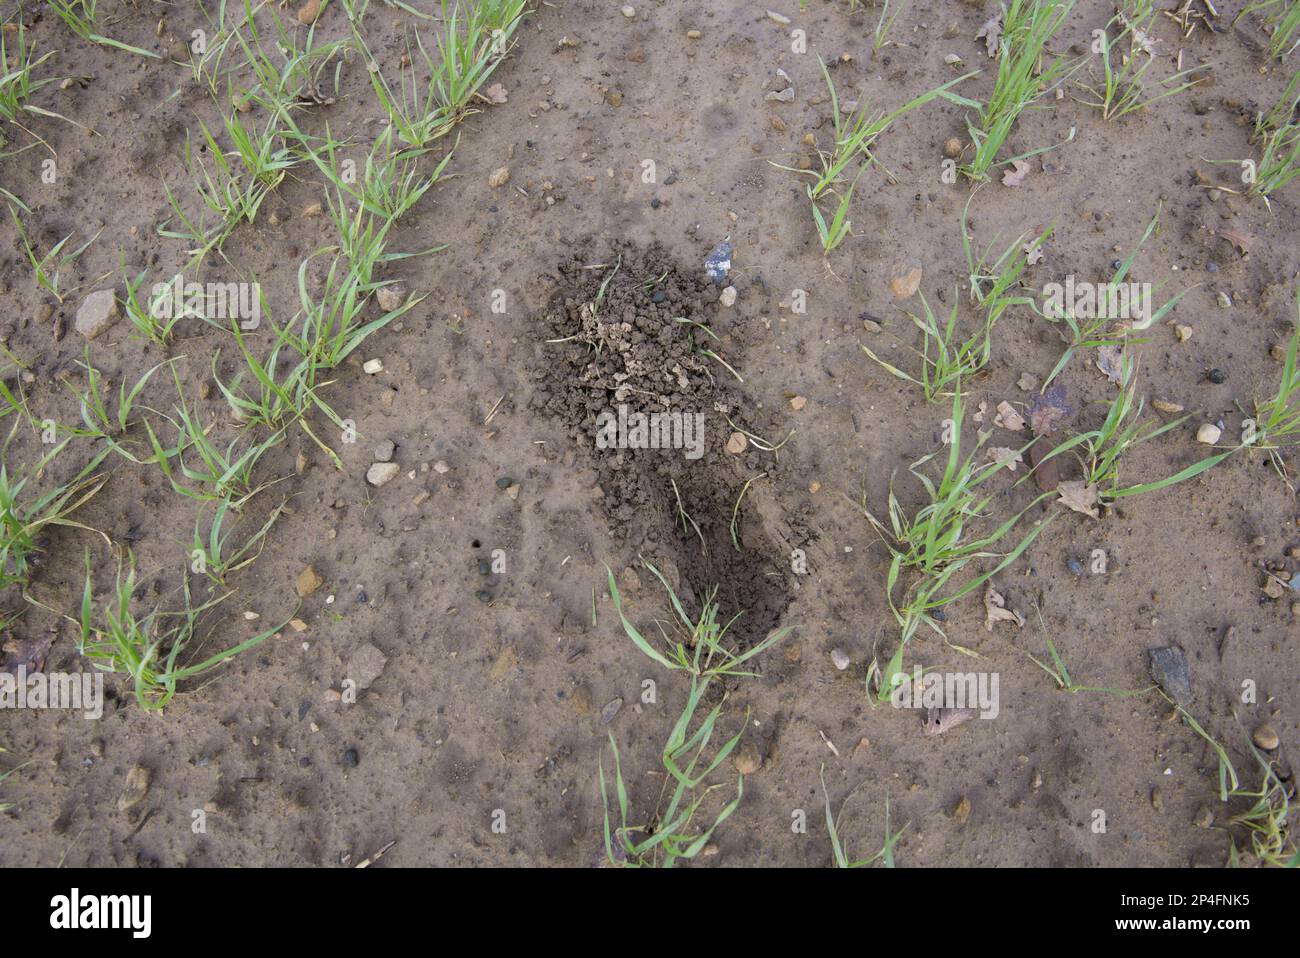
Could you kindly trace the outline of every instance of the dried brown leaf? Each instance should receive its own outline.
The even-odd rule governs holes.
[[[1002,184],[1009,187],[1017,187],[1021,185],[1030,171],[1030,165],[1027,161],[1020,159],[1012,161],[1012,169],[1007,170],[1002,177]]]
[[[984,39],[988,58],[996,57],[998,50],[1003,28],[1001,11],[1000,11],[985,22],[975,36],[975,40]]]
[[[1087,484],[1081,480],[1061,481],[1057,486],[1056,490],[1060,497],[1059,501],[1072,510],[1095,519],[1099,517],[1097,489],[1095,485]]]
[[[1026,422],[1024,418],[1009,402],[1005,400],[999,403],[993,425],[1012,431],[1018,432],[1023,430]]]
[[[989,583],[986,587],[984,595],[984,603],[986,611],[986,630],[992,632],[996,623],[1000,621],[1013,621],[1020,627],[1024,626],[1026,620],[1017,612],[1007,608],[1004,596]]]

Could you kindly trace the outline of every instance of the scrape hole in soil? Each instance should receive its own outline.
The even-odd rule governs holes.
[[[558,265],[554,290],[540,323],[546,342],[541,346],[534,406],[564,423],[597,472],[601,494],[598,500],[616,538],[657,564],[686,606],[698,613],[703,596],[696,593],[716,586],[725,617],[745,612],[732,629],[741,645],[757,641],[776,628],[790,601],[791,590],[781,560],[789,551],[752,505],[753,488],[735,510],[746,481],[765,473],[770,480],[779,472],[779,458],[750,442],[738,455],[725,448],[736,427],[761,436],[754,413],[729,367],[738,367],[739,344],[720,317],[719,290],[699,271],[672,261],[661,247],[622,243],[600,252],[582,251]]]

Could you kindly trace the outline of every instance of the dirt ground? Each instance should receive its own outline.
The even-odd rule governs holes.
[[[1147,649],[1178,642],[1191,662],[1194,715],[1253,786],[1259,771],[1246,745],[1260,721],[1278,730],[1284,775],[1297,742],[1300,684],[1292,600],[1264,595],[1262,563],[1299,569],[1300,508],[1265,456],[1244,451],[1189,482],[1130,500],[1098,520],[1063,511],[996,584],[1027,624],[986,630],[978,593],[948,608],[948,645],[924,628],[908,647],[907,666],[999,674],[1001,714],[928,737],[917,714],[873,703],[865,686],[872,657],[887,658],[899,634],[884,593],[889,555],[855,504],[882,510],[891,484],[910,509],[922,500],[906,466],[937,448],[947,409],[873,364],[859,343],[908,369],[919,341],[889,282],[921,265],[921,292],[937,307],[967,296],[960,221],[970,186],[941,180],[944,141],[966,135],[962,107],[937,101],[900,119],[878,142],[879,167],[862,177],[852,206],[853,237],[824,258],[799,177],[784,170],[830,134],[820,55],[843,98],[894,106],[957,75],[947,53],[982,71],[961,92],[987,96],[994,70],[975,37],[992,4],[914,0],[874,61],[870,37],[879,8],[811,0],[692,4],[636,0],[632,19],[612,3],[569,0],[538,5],[494,77],[509,95],[465,120],[446,177],[398,224],[394,248],[447,250],[394,264],[387,274],[429,298],[352,354],[329,394],[362,438],[340,445],[341,472],[297,429],[258,468],[282,480],[250,505],[250,527],[286,498],[291,506],[212,623],[212,651],[295,615],[304,621],[189,686],[159,715],[142,711],[119,676],[101,721],[60,712],[0,712],[1,769],[29,762],[0,786],[0,864],[340,866],[389,846],[382,865],[592,866],[604,859],[598,765],[616,737],[635,819],[650,819],[663,786],[659,753],[686,696],[686,684],[642,655],[624,633],[606,586],[606,565],[620,578],[630,615],[650,637],[672,609],[638,555],[667,568],[693,613],[710,586],[746,644],[783,625],[793,633],[753,662],[759,677],[728,681],[724,727],[760,765],[696,866],[829,866],[820,769],[835,807],[853,793],[839,830],[852,855],[869,856],[883,840],[887,798],[899,866],[1223,866],[1230,850],[1214,752],[1159,696],[1061,692],[1039,665],[1048,635],[1080,685],[1147,689]],[[1296,186],[1263,203],[1204,189],[1196,177],[1231,185],[1248,146],[1249,119],[1280,94],[1290,74],[1258,53],[1259,31],[1228,5],[1215,36],[1160,20],[1161,69],[1212,61],[1213,79],[1140,115],[1109,123],[1070,95],[1021,118],[1006,152],[1063,142],[1014,189],[992,181],[970,201],[970,226],[979,245],[1056,224],[1029,284],[1108,275],[1159,211],[1162,229],[1140,251],[1134,278],[1187,293],[1172,315],[1192,337],[1157,323],[1137,348],[1143,394],[1185,407],[1190,419],[1124,460],[1125,479],[1156,480],[1201,459],[1195,426],[1221,420],[1228,435],[1280,374],[1269,348],[1291,333],[1299,252]],[[72,424],[85,340],[72,326],[79,301],[127,264],[167,278],[185,265],[181,244],[158,237],[169,184],[184,182],[184,133],[221,116],[182,67],[80,42],[51,14],[28,10],[30,28],[58,72],[91,78],[42,102],[100,133],[49,120],[38,125],[59,163],[56,184],[41,183],[42,147],[0,159],[0,182],[27,201],[46,242],[104,231],[73,268],[79,291],[60,306],[36,289],[11,222],[0,223],[6,344],[35,374],[23,386],[34,414]],[[589,436],[603,387],[583,382],[585,361],[565,299],[592,295],[592,276],[574,266],[620,262],[609,304],[653,330],[681,309],[710,326],[742,383],[715,364],[679,396],[705,412],[706,455],[595,450]],[[177,595],[197,509],[152,468],[111,460],[109,481],[76,518],[134,552],[151,595]],[[302,165],[207,266],[209,279],[256,275],[275,318],[294,314],[300,260],[331,241],[319,175]],[[7,594],[15,636],[53,636],[47,669],[79,671],[75,617],[89,547],[98,594],[110,586],[115,553],[91,530],[56,529],[29,592],[48,608]],[[229,334],[193,323],[167,351],[133,338],[124,319],[88,347],[113,388],[171,355],[190,390],[238,359]],[[966,386],[968,408],[1029,403],[1021,375],[1046,376],[1062,350],[1055,327],[1015,309],[997,325],[988,372]],[[312,124],[366,142],[380,117],[363,66],[345,65],[338,101],[313,111]],[[186,33],[187,8],[144,4],[114,10],[113,36],[159,52]],[[1080,424],[1095,425],[1114,391],[1088,351],[1060,375]],[[399,9],[373,3],[364,23],[370,46],[394,75],[409,31],[430,29]],[[1112,7],[1080,0],[1058,41],[1083,50]],[[387,657],[382,671],[350,706],[337,692],[368,644]],[[703,260],[724,239],[733,244],[732,307],[703,276]],[[374,446],[391,439],[402,474],[380,489],[365,482]],[[731,428],[720,411],[781,448],[725,452]],[[146,798],[125,812],[117,803],[134,766],[153,773]],[[30,464],[44,452],[33,430],[19,430],[5,461]],[[667,274],[663,309],[637,305],[634,284]],[[1000,478],[996,509],[1023,509],[1035,490]],[[702,529],[683,531],[667,479],[676,479]],[[325,580],[299,607],[294,581],[308,564]],[[778,67],[793,80],[794,102],[765,100]],[[67,479],[92,455],[76,445],[50,470]],[[673,337],[636,355],[693,361]],[[229,418],[216,389],[198,403],[205,420]],[[321,13],[322,36],[346,35],[341,9]],[[760,473],[743,500],[733,545],[731,508],[744,481]],[[1092,550],[1106,550],[1107,572],[1088,572]],[[808,574],[792,571],[791,550],[806,551]],[[1254,237],[1247,256],[1222,232]],[[793,29],[806,31],[807,53],[791,51]],[[1257,705],[1240,701],[1245,681],[1258,685]],[[505,165],[510,182],[489,188],[489,174]]]

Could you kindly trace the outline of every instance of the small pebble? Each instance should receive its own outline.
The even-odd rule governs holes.
[[[837,648],[831,652],[831,659],[836,669],[840,671],[846,671],[852,662],[849,656],[843,649]]]
[[[1213,445],[1217,443],[1221,437],[1222,431],[1217,425],[1210,423],[1206,423],[1201,425],[1198,429],[1196,437],[1198,442],[1208,445]]]
[[[359,751],[355,748],[347,748],[342,755],[342,761],[345,767],[354,768],[359,765]]]
[[[754,743],[748,741],[743,743],[736,749],[733,759],[733,764],[737,772],[743,775],[755,774],[761,766],[761,756],[757,747]]]
[[[1274,728],[1268,723],[1262,723],[1254,729],[1252,737],[1258,747],[1266,751],[1272,751],[1278,748],[1280,741],[1278,734]]]

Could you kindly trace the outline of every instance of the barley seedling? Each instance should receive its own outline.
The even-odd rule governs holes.
[[[1283,451],[1295,444],[1300,434],[1300,368],[1297,364],[1297,354],[1300,349],[1300,288],[1297,292],[1297,323],[1286,350],[1279,385],[1272,398],[1255,404],[1254,417],[1243,424],[1243,442],[1267,451],[1277,471],[1285,478],[1287,474]]]
[[[1231,844],[1228,864],[1234,867],[1246,864],[1247,853],[1257,862],[1274,867],[1297,867],[1300,863],[1300,854],[1293,836],[1290,823],[1291,803],[1295,796],[1294,785],[1282,780],[1272,766],[1255,752],[1255,756],[1262,768],[1263,776],[1259,789],[1251,791],[1239,788],[1231,793],[1232,797],[1254,799],[1248,807],[1228,818],[1228,829],[1237,828],[1244,830],[1249,840],[1249,851],[1245,854],[1238,846],[1235,837],[1230,838]]]
[[[73,234],[67,235],[43,255],[39,255],[14,207],[10,202],[9,211],[18,232],[25,254],[32,269],[38,287],[45,290],[61,303],[76,290],[64,290],[62,280],[64,274],[96,240],[102,231],[102,228],[81,246],[68,252],[63,251]]]
[[[1279,129],[1269,131],[1264,136],[1260,147],[1261,156],[1248,193],[1262,198],[1267,206],[1272,195],[1300,175],[1300,123],[1288,122]]]
[[[978,104],[974,118],[967,121],[968,132],[975,149],[971,162],[960,169],[973,180],[987,180],[989,169],[999,164],[997,157],[1021,114],[1063,83],[1078,65],[1059,57],[1050,57],[1043,66],[1047,45],[1068,16],[1074,2],[1053,3],[1046,0],[1011,0],[1002,11],[1002,29],[998,50],[998,70],[994,88],[987,103]],[[1003,160],[1002,164],[1044,153],[1053,147],[1044,147]]]
[[[883,847],[867,859],[851,860],[842,844],[839,836],[845,806],[853,795],[852,791],[841,804],[839,818],[833,813],[829,795],[825,781],[823,764],[819,773],[825,801],[825,816],[836,868],[850,868],[869,867],[877,862],[887,868],[895,868],[894,849],[911,823],[906,823],[896,832],[891,831],[890,820],[890,810],[888,794],[885,799],[885,834]]]
[[[674,867],[678,861],[690,861],[700,854],[716,830],[737,808],[743,795],[743,775],[737,775],[735,795],[702,831],[691,825],[710,794],[724,785],[706,783],[709,778],[727,758],[743,736],[744,727],[708,757],[707,751],[723,706],[719,703],[691,730],[704,688],[693,676],[691,694],[662,751],[662,763],[670,778],[673,790],[666,806],[657,811],[650,825],[640,826],[630,824],[628,790],[621,772],[621,757],[612,732],[608,739],[614,762],[613,774],[617,816],[614,820],[602,757],[597,768],[604,812],[603,833],[606,862],[617,867]]]
[[[1158,232],[1159,216],[1158,212],[1148,224],[1138,243],[1117,268],[1110,281],[1098,297],[1106,302],[1095,302],[1090,316],[1076,316],[1074,309],[1063,304],[1045,302],[1042,308],[1035,307],[1041,316],[1051,322],[1063,322],[1066,328],[1059,331],[1067,346],[1044,382],[1044,389],[1054,380],[1077,353],[1084,349],[1107,347],[1123,348],[1127,344],[1139,344],[1146,340],[1129,336],[1134,331],[1142,331],[1163,320],[1193,287],[1183,290],[1152,311],[1144,292],[1139,295],[1137,303],[1133,303],[1125,282],[1138,254],[1147,240]],[[1140,311],[1150,313],[1117,323],[1117,315],[1123,312],[1122,304],[1126,295],[1130,298],[1129,311],[1136,305]]]
[[[907,7],[909,0],[898,0],[891,13],[891,0],[883,0],[880,14],[873,31],[872,54],[873,59],[877,57],[881,49],[893,42],[889,38],[889,34],[899,16]]]
[[[246,368],[240,371],[228,385],[221,380],[217,368],[221,351],[214,354],[212,368],[214,382],[227,401],[235,418],[247,426],[262,426],[274,430],[302,416],[314,393],[314,368],[311,361],[300,356],[295,363],[290,356],[285,363],[281,354],[287,345],[291,349],[294,338],[289,332],[277,329],[272,322],[268,324],[275,335],[275,342],[264,363],[250,351],[238,322],[233,322],[231,327]],[[248,389],[242,385],[245,371],[252,375]],[[278,380],[281,365],[288,366],[288,371]]]
[[[229,575],[253,563],[260,554],[265,544],[267,534],[286,508],[286,502],[274,509],[265,523],[258,531],[236,548],[232,541],[233,531],[229,523],[232,504],[229,499],[222,499],[218,503],[208,527],[207,536],[203,536],[203,515],[196,519],[193,541],[189,555],[192,569],[206,576],[215,584],[224,585]]]
[[[254,647],[283,628],[287,622],[263,632],[196,663],[181,665],[181,658],[194,639],[204,614],[231,594],[227,593],[195,607],[192,602],[187,578],[183,579],[184,607],[176,612],[165,612],[160,605],[142,615],[131,609],[136,601],[137,580],[134,554],[128,550],[123,577],[123,562],[119,558],[115,586],[97,616],[94,604],[90,553],[85,554],[85,576],[79,623],[78,651],[99,671],[130,676],[138,705],[149,711],[162,709],[175,696],[179,682],[200,676],[244,651]]]
[[[308,289],[307,269],[313,258],[333,252],[329,248],[312,254],[300,264],[298,275],[299,296],[304,323],[303,339],[307,345],[304,355],[323,368],[333,369],[358,347],[370,335],[410,310],[425,298],[411,293],[398,306],[367,322],[360,322],[360,314],[371,294],[385,284],[368,280],[375,262],[396,254],[373,255],[383,246],[372,242],[373,236],[363,240],[365,259],[346,268],[342,256],[334,254],[318,300]]]
[[[967,107],[979,106],[976,102],[951,92],[953,87],[976,75],[975,71],[956,78],[917,97],[890,113],[874,113],[866,103],[847,114],[842,111],[838,93],[826,65],[819,59],[819,64],[828,90],[834,128],[834,142],[830,150],[818,150],[821,170],[804,170],[769,162],[777,168],[813,178],[808,187],[809,198],[815,201],[842,181],[848,168],[856,162],[874,160],[872,150],[877,139],[898,119],[911,111],[936,99],[941,99]]]
[[[683,635],[673,640],[664,635],[667,652],[661,651],[644,638],[624,614],[621,597],[612,572],[607,567],[607,585],[625,633],[643,653],[657,663],[673,671],[684,671],[706,683],[714,678],[752,676],[756,673],[741,670],[741,666],[785,638],[791,630],[788,626],[777,630],[744,652],[724,646],[724,640],[729,630],[743,613],[738,613],[724,625],[719,620],[720,608],[716,600],[718,589],[714,586],[706,593],[699,620],[691,620],[672,588],[659,570],[646,560],[644,566],[661,582],[685,630]]]
[[[175,491],[198,501],[231,500],[231,507],[238,509],[265,486],[254,486],[253,470],[262,456],[282,440],[283,430],[278,430],[260,442],[253,442],[240,433],[224,449],[208,437],[216,423],[204,427],[186,402],[183,389],[173,366],[172,371],[180,403],[173,409],[177,419],[165,417],[177,433],[174,447],[164,447],[147,419],[145,424],[154,457]],[[187,485],[181,478],[196,485]]]
[[[1270,35],[1269,56],[1276,59],[1282,59],[1294,51],[1300,44],[1300,0],[1264,0],[1246,6],[1233,21],[1235,26],[1236,22],[1247,15],[1267,9],[1271,12],[1265,17],[1265,26]],[[1280,4],[1282,9],[1274,9]]]
[[[942,637],[944,633],[932,613],[981,587],[1017,559],[1056,516],[1038,522],[1009,552],[996,551],[999,544],[1031,509],[1051,493],[1043,493],[982,537],[967,537],[968,525],[985,517],[998,492],[983,493],[982,485],[1004,468],[1014,467],[1015,459],[997,458],[979,464],[977,457],[987,436],[981,435],[970,455],[962,459],[960,434],[964,417],[960,383],[954,389],[951,423],[947,428],[951,438],[943,471],[937,484],[923,470],[939,453],[931,453],[908,467],[926,491],[926,502],[910,516],[891,489],[888,498],[888,526],[868,510],[865,494],[858,507],[892,556],[886,579],[886,598],[901,629],[901,638],[879,687],[880,700],[886,700],[902,667],[903,648],[923,622]],[[946,592],[954,577],[972,564],[994,559],[992,567],[977,573],[951,592]],[[907,572],[916,578],[896,602],[895,592]]]
[[[1146,75],[1155,60],[1154,50],[1141,42],[1149,34],[1156,11],[1152,10],[1143,20],[1129,20],[1116,15],[1095,37],[1094,50],[1099,53],[1102,71],[1100,86],[1078,85],[1094,98],[1084,102],[1099,109],[1106,121],[1117,119],[1141,110],[1158,101],[1185,91],[1203,80],[1208,67],[1195,67],[1180,71],[1160,81],[1158,92],[1147,86]],[[1118,31],[1112,39],[1110,33],[1113,28]]]
[[[39,107],[29,101],[37,91],[59,79],[55,76],[36,78],[35,71],[52,56],[53,51],[35,58],[36,43],[28,45],[26,28],[19,23],[16,33],[16,49],[10,45],[8,30],[0,31],[0,117],[21,127],[19,119],[22,114],[51,117],[80,126],[62,115]],[[24,211],[31,212],[6,190],[5,195],[16,201]],[[0,147],[7,141],[0,132]]]
[[[172,340],[174,327],[186,314],[184,310],[167,311],[160,308],[160,301],[170,294],[170,290],[153,295],[152,288],[147,302],[142,299],[141,290],[146,288],[147,273],[143,271],[132,278],[123,267],[123,276],[126,292],[125,298],[118,298],[125,313],[139,337],[164,347]]]
[[[149,458],[140,459],[121,441],[131,424],[131,417],[138,397],[156,371],[180,358],[166,360],[149,369],[128,389],[125,379],[119,386],[115,413],[109,413],[101,372],[92,365],[87,348],[84,362],[77,363],[86,371],[87,383],[83,391],[64,380],[65,384],[79,400],[81,417],[84,427],[72,427],[65,430],[72,435],[102,440],[109,449],[131,462],[138,464],[153,461]]]
[[[293,109],[333,102],[339,91],[344,52],[348,46],[348,40],[338,40],[316,45],[316,24],[307,28],[303,45],[299,46],[299,29],[287,26],[272,5],[262,2],[255,9],[251,0],[244,0],[245,16],[243,23],[233,31],[231,36],[243,52],[245,60],[242,66],[249,67],[254,80],[251,86],[236,88],[232,85],[229,90],[232,106],[260,104],[282,123]],[[268,10],[274,35],[266,44],[254,15],[264,9]],[[334,69],[333,76],[334,91],[332,95],[323,94],[320,89],[322,78],[332,65]]]
[[[920,378],[907,373],[884,360],[866,345],[860,343],[861,349],[874,361],[895,377],[915,384],[921,387],[928,401],[932,402],[943,396],[951,396],[951,387],[982,369],[987,361],[990,351],[991,322],[986,321],[972,337],[961,341],[957,331],[958,306],[954,303],[945,323],[936,317],[923,293],[920,296],[924,314],[923,318],[911,313],[907,314],[921,331],[923,339],[923,350],[916,353],[922,358]]]
[[[1121,460],[1139,445],[1178,427],[1186,420],[1185,416],[1157,426],[1151,421],[1142,419],[1144,400],[1137,397],[1136,364],[1127,353],[1121,360],[1121,379],[1119,392],[1109,404],[1106,417],[1098,428],[1073,436],[1044,456],[1041,463],[1065,452],[1073,453],[1081,462],[1085,487],[1095,490],[1098,505],[1110,506],[1123,497],[1157,491],[1196,477],[1226,459],[1237,447],[1210,455],[1166,478],[1136,485],[1122,485],[1120,481]]]
[[[524,15],[526,0],[492,0],[471,5],[463,14],[458,4],[449,11],[446,0],[441,1],[443,29],[438,36],[439,57],[436,61],[427,51],[417,32],[416,49],[428,78],[421,89],[413,73],[409,85],[399,80],[396,91],[384,77],[373,56],[358,33],[356,39],[369,64],[369,73],[375,94],[402,142],[411,147],[422,148],[449,132],[464,118],[474,112],[470,104],[509,50],[514,34]],[[418,61],[407,43],[407,58],[413,63]]]
[[[741,668],[751,659],[783,639],[791,630],[787,627],[776,631],[742,653],[723,644],[728,632],[742,613],[721,624],[716,586],[705,595],[699,618],[693,620],[685,611],[676,593],[659,570],[643,559],[643,564],[661,582],[683,627],[675,640],[664,633],[665,652],[650,643],[626,617],[613,572],[607,568],[607,585],[625,633],[646,657],[670,670],[686,672],[691,678],[687,701],[662,751],[662,762],[674,788],[667,806],[657,813],[652,826],[634,826],[629,823],[629,806],[617,745],[611,733],[610,746],[614,756],[614,781],[617,800],[617,821],[611,818],[611,804],[602,760],[599,777],[604,812],[604,845],[609,864],[628,866],[657,865],[672,867],[677,861],[696,858],[718,826],[735,811],[743,794],[743,774],[737,777],[736,794],[717,815],[710,826],[698,832],[690,826],[710,792],[723,786],[705,782],[732,752],[744,733],[744,726],[709,758],[708,751],[726,696],[696,724],[696,714],[713,679],[755,675]]]
[[[7,465],[0,461],[0,588],[14,584],[25,586],[34,556],[43,550],[43,535],[53,527],[91,528],[69,518],[101,489],[107,478],[94,474],[106,455],[106,451],[96,456],[73,478],[29,502],[25,501],[24,491],[32,478],[40,476],[45,469],[67,445],[70,440],[64,440],[39,460],[27,475],[17,479],[9,474]]]
[[[1020,234],[997,258],[992,258],[994,239],[977,257],[972,239],[967,228],[967,215],[970,203],[974,197],[973,193],[964,207],[961,223],[962,241],[967,264],[971,301],[985,312],[987,324],[990,330],[1006,311],[1016,306],[1035,307],[1033,295],[1017,292],[1034,253],[1040,251],[1054,230],[1051,225],[1027,242],[1030,232]],[[985,363],[988,358],[988,344],[986,339],[982,353]]]
[[[1150,686],[1140,689],[1123,689],[1080,685],[1072,678],[1064,661],[1052,640],[1043,620],[1040,607],[1034,605],[1043,637],[1052,661],[1050,666],[1031,654],[1025,653],[1030,660],[1052,678],[1059,690],[1071,693],[1080,693],[1091,692],[1113,694],[1125,697],[1144,695],[1156,686]]]
[[[112,39],[98,32],[98,0],[49,0],[49,5],[60,19],[82,39],[105,46],[112,47],[143,57],[159,59],[158,55],[150,51]]]
[[[1290,79],[1282,95],[1267,111],[1260,111],[1256,117],[1253,136],[1256,141],[1262,141],[1271,133],[1282,129],[1290,123],[1300,105],[1300,70]]]

